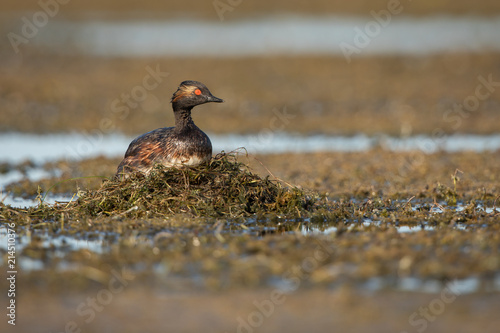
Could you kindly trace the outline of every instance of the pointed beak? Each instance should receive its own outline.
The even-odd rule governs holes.
[[[211,96],[208,96],[207,100],[208,102],[212,102],[221,103],[225,101],[212,95],[210,95]]]

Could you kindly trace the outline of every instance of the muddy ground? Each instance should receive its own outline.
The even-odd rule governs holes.
[[[42,211],[16,211],[2,206],[3,221],[17,221],[24,248],[17,254],[25,266],[18,276],[19,296],[19,329],[58,332],[76,325],[84,332],[115,331],[190,331],[211,330],[215,332],[245,331],[238,317],[256,321],[246,331],[328,331],[332,329],[381,332],[391,330],[412,332],[428,327],[434,331],[496,331],[500,244],[497,212],[484,210],[498,205],[500,153],[390,152],[383,145],[367,153],[339,153],[280,154],[239,157],[260,175],[279,178],[286,186],[295,186],[327,196],[332,206],[331,212],[314,214],[310,219],[273,217],[227,220],[182,215],[151,219],[132,219],[120,213],[110,217],[67,218],[64,214],[47,219]],[[195,77],[207,83],[214,94],[227,100],[225,104],[195,110],[195,121],[205,130],[215,132],[257,132],[269,125],[273,108],[286,108],[294,116],[284,130],[302,133],[351,134],[360,132],[398,134],[432,133],[438,127],[449,133],[463,132],[485,134],[498,132],[498,93],[494,93],[475,113],[463,118],[456,130],[443,117],[445,110],[474,92],[479,75],[500,77],[498,57],[492,54],[435,56],[427,58],[363,58],[348,66],[340,58],[204,59],[195,62],[177,59],[131,60],[89,59],[29,54],[17,67],[2,67],[2,129],[45,133],[77,130],[94,131],[102,119],[110,116],[117,129],[134,135],[173,121],[168,102],[179,80]],[[7,187],[13,194],[31,197],[48,192],[73,194],[80,190],[98,190],[104,177],[112,177],[120,160],[102,157],[71,163],[60,161],[42,166],[49,171],[61,170],[63,175],[34,182],[24,181]],[[142,81],[146,65],[177,69],[154,95],[161,103],[131,111],[124,119],[110,113],[110,102]],[[287,301],[261,323],[253,301],[263,302],[274,289],[288,290],[291,271],[310,263],[320,242],[333,251],[331,256],[300,275],[298,289],[287,294]],[[124,271],[135,280],[111,300],[102,298],[92,320],[88,306],[79,307],[102,290],[107,290],[114,273]],[[473,291],[447,303],[439,302],[443,290],[456,279],[474,284]],[[34,168],[32,162],[17,165],[2,164],[2,170]],[[73,240],[103,244],[97,249],[71,245]],[[424,319],[419,311],[432,303],[431,319]],[[399,290],[405,281],[417,281],[413,291]],[[228,83],[246,76],[242,88]],[[205,67],[217,68],[217,76],[200,70]],[[400,226],[410,226],[414,232],[398,233]],[[65,180],[96,175],[91,179]],[[425,284],[434,286],[427,294]],[[30,263],[39,269],[30,270]]]
[[[83,294],[74,294],[47,298],[45,293],[20,296],[22,304],[21,320],[17,331],[41,331],[40,326],[49,328],[43,332],[64,332],[65,325],[86,332],[112,332],[129,333],[141,331],[162,332],[318,332],[348,331],[364,333],[381,332],[418,332],[422,331],[437,332],[496,332],[499,324],[498,314],[498,294],[455,295],[446,293],[443,297],[451,303],[441,302],[441,295],[400,292],[372,293],[357,293],[347,290],[310,290],[283,296],[277,303],[270,305],[270,296],[273,290],[245,291],[223,293],[177,294],[153,293],[145,288],[134,288],[132,281],[129,289],[114,296],[110,303],[102,307],[100,312],[94,310],[95,318],[86,323],[92,312],[90,307],[84,305],[83,310],[87,311],[82,317],[74,311],[81,303],[85,304],[87,296],[95,297],[97,290]],[[429,307],[437,307],[439,316],[429,311]],[[419,310],[428,311],[428,320]],[[37,312],[36,318],[29,315]]]
[[[217,133],[257,133],[268,129],[305,134],[331,134],[350,135],[362,132],[369,135],[384,134],[403,136],[420,133],[438,136],[443,134],[464,133],[490,134],[500,131],[497,115],[500,104],[500,94],[496,86],[479,88],[481,93],[493,90],[469,111],[454,105],[463,105],[469,96],[474,96],[483,79],[500,82],[500,57],[496,54],[446,54],[428,57],[362,57],[349,64],[341,57],[296,57],[220,59],[208,58],[114,59],[69,57],[26,52],[19,56],[8,51],[0,65],[0,131],[25,131],[41,133],[80,131],[106,133],[117,131],[138,135],[160,126],[173,126],[170,98],[180,82],[189,79],[199,80],[207,85],[214,95],[224,99],[225,103],[213,105],[207,104],[194,109],[194,118],[199,127],[208,132]],[[134,87],[141,86],[148,67],[165,73],[165,77],[141,104],[125,104],[121,96],[130,93]],[[277,113],[285,115],[274,121]]]
[[[286,185],[295,186],[325,194],[333,200],[363,199],[380,197],[398,200],[407,200],[412,197],[431,200],[446,200],[448,191],[456,192],[458,201],[465,201],[473,199],[485,201],[490,206],[500,193],[500,154],[496,152],[475,153],[471,152],[454,153],[440,152],[429,154],[421,152],[392,152],[381,148],[365,152],[336,152],[324,153],[247,155],[242,150],[238,160],[248,165],[252,171],[263,177],[267,176],[280,180]],[[17,196],[31,198],[36,197],[39,185],[42,193],[63,194],[75,193],[80,189],[98,189],[105,178],[113,178],[120,160],[98,157],[75,162],[61,161],[48,163],[43,166],[48,171],[60,170],[62,175],[31,182],[27,179],[8,185],[7,190]],[[17,165],[5,164],[4,168],[8,170],[13,168],[26,171],[37,166],[28,162]]]
[[[175,214],[159,218],[130,218],[126,211],[108,216],[72,216],[69,208],[47,219],[45,207],[28,210],[1,207],[0,218],[17,223],[21,249],[17,257],[23,268],[18,276],[19,294],[19,329],[53,332],[76,327],[85,332],[112,331],[207,331],[219,332],[328,331],[332,329],[378,332],[419,330],[470,332],[476,331],[495,332],[497,325],[498,275],[500,271],[500,246],[498,212],[484,209],[496,206],[499,192],[498,153],[438,153],[416,157],[415,153],[394,153],[381,149],[365,153],[328,153],[265,155],[239,158],[263,176],[271,172],[289,186],[298,186],[327,196],[331,208],[314,212],[307,218],[279,216],[242,217],[233,219]],[[29,193],[40,185],[43,192],[54,182],[80,175],[112,175],[119,160],[96,158],[72,165],[60,162],[44,166],[64,170],[61,178],[43,180],[38,184],[26,182],[11,186],[12,190]],[[103,180],[93,181],[70,181],[51,190],[57,193],[73,193],[79,189],[99,189]],[[420,162],[407,171],[404,166],[407,160]],[[412,228],[410,233],[400,231],[403,226]],[[74,240],[89,244],[74,247]]]

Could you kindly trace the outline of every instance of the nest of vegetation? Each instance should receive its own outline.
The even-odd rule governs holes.
[[[114,179],[105,181],[99,190],[80,192],[77,206],[80,212],[94,216],[114,216],[122,214],[128,216],[161,216],[184,213],[196,216],[224,217],[234,217],[268,213],[301,216],[312,210],[318,205],[320,198],[316,195],[308,194],[297,188],[286,187],[278,181],[269,179],[269,177],[262,178],[249,170],[246,165],[238,161],[234,154],[220,153],[208,163],[197,167],[167,168],[159,165],[147,176],[141,173],[135,173],[123,180]]]

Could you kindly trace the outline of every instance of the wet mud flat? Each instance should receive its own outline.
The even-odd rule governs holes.
[[[500,193],[500,154],[496,151],[474,152],[460,152],[456,153],[439,151],[432,153],[425,153],[421,151],[395,152],[380,148],[362,152],[331,152],[264,154],[258,155],[246,154],[245,150],[236,150],[238,161],[260,176],[280,179],[286,185],[290,185],[324,194],[334,201],[357,199],[382,199],[407,200],[442,201],[453,203],[468,201],[472,199],[485,201],[487,206],[492,207],[496,198]],[[65,194],[71,196],[79,190],[98,190],[104,179],[112,178],[121,159],[101,156],[78,161],[62,160],[48,162],[40,165],[30,161],[1,164],[2,175],[7,175],[11,172],[18,171],[25,175],[24,179],[6,184],[6,193],[27,198],[36,198],[40,186],[41,194]],[[30,181],[30,172],[42,169],[47,175],[36,181]]]
[[[0,126],[0,130],[44,133],[82,131],[92,140],[97,140],[99,136],[117,132],[132,134],[144,133],[160,126],[171,126],[174,121],[169,100],[179,83],[187,79],[196,79],[209,85],[215,94],[224,98],[225,103],[216,106],[205,105],[194,111],[193,116],[199,127],[210,133],[255,133],[267,138],[270,132],[282,131],[303,134],[352,135],[363,133],[370,136],[382,133],[398,136],[417,134],[427,134],[437,138],[442,134],[466,133],[485,134],[498,133],[497,111],[500,105],[498,86],[500,81],[499,56],[494,53],[446,53],[429,56],[373,56],[356,58],[349,64],[343,56],[282,56],[226,58],[201,57],[115,58],[68,56],[46,53],[35,48],[27,48],[19,57],[5,44],[4,60],[0,65],[0,116],[3,120]],[[153,89],[147,90],[143,87],[144,82]],[[148,94],[139,96],[142,88]],[[477,90],[481,95],[481,100],[475,96]],[[132,99],[132,92],[140,97]],[[155,73],[156,80],[152,79],[151,72]]]
[[[286,328],[298,332],[308,328],[323,331],[333,327],[373,332],[398,331],[418,331],[426,327],[438,332],[452,328],[458,332],[493,331],[497,328],[497,300],[500,289],[500,254],[499,211],[496,207],[499,193],[498,152],[480,153],[439,153],[423,155],[416,159],[413,153],[394,153],[380,149],[364,153],[328,153],[243,156],[237,161],[250,165],[249,173],[261,176],[247,179],[246,187],[254,182],[267,189],[266,178],[285,192],[270,192],[276,202],[290,188],[296,188],[294,205],[253,207],[246,204],[221,216],[216,210],[197,210],[188,207],[175,212],[157,202],[144,209],[140,202],[98,210],[77,209],[80,198],[52,205],[39,205],[28,209],[0,205],[1,220],[17,223],[18,243],[19,324],[26,329],[37,327],[49,331],[64,331],[66,324],[79,326],[84,331],[133,331],[140,327],[151,330],[163,329],[196,331],[209,326],[215,331],[274,331]],[[111,177],[118,161],[101,157],[68,166],[66,160],[45,165],[47,169],[66,169],[57,177],[12,185],[27,190],[40,184],[43,195],[48,185],[76,174]],[[70,181],[50,191],[92,199],[80,202],[80,208],[91,202],[105,202],[108,198],[91,196],[115,184],[98,182]],[[193,186],[197,186],[193,180],[212,169],[180,173]],[[182,195],[165,191],[165,200]],[[20,166],[6,165],[4,169],[34,167],[24,164]],[[419,160],[409,169],[403,168],[407,162]],[[221,182],[225,179],[216,177],[203,182]],[[96,304],[88,303],[88,297],[95,298]],[[2,249],[2,259],[8,254]],[[62,314],[56,318],[49,313]]]
[[[86,332],[135,332],[139,331],[160,332],[277,332],[285,330],[289,332],[325,332],[332,331],[381,332],[417,332],[426,330],[434,332],[496,332],[499,324],[497,299],[499,294],[468,294],[456,295],[449,291],[434,294],[390,291],[373,293],[359,293],[348,290],[304,290],[271,298],[275,289],[232,291],[217,293],[168,294],[143,288],[133,288],[134,281],[126,281],[129,283],[122,292],[114,294],[108,304],[97,304],[97,310],[86,304],[88,296],[97,299],[99,288],[85,293],[78,293],[51,295],[35,292],[20,296],[20,319],[17,329],[29,331],[35,330],[43,332],[65,332],[65,327]],[[81,316],[74,310],[80,306],[83,312]],[[4,328],[5,324],[0,322],[0,327]]]

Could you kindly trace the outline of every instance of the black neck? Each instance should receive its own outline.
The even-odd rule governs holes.
[[[179,131],[185,128],[188,128],[195,125],[192,119],[191,114],[192,107],[188,108],[189,107],[181,107],[179,106],[175,103],[173,103],[173,106],[175,118],[175,128]]]

